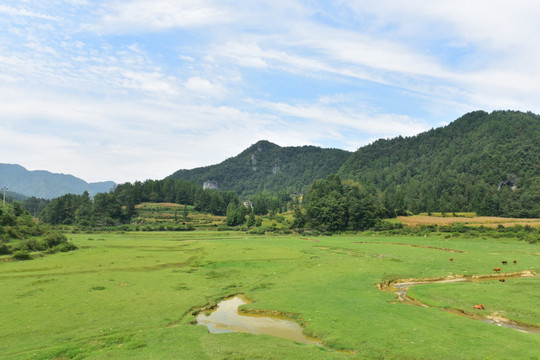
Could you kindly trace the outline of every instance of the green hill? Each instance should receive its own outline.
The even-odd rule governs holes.
[[[291,147],[282,147],[267,141],[259,141],[238,155],[228,159],[219,164],[190,170],[179,170],[169,177],[193,181],[204,186],[236,191],[240,196],[247,196],[266,191],[274,192],[285,191],[289,193],[302,192],[316,179],[325,178],[331,174],[336,173],[351,153],[343,150],[335,149],[324,149],[313,146]]]
[[[474,211],[480,214],[525,217],[540,217],[540,116],[530,113],[511,111],[497,111],[490,114],[482,111],[477,111],[465,115],[447,126],[431,130],[412,137],[399,137],[388,140],[378,140],[352,154],[339,171],[341,178],[352,179],[367,184],[373,184],[386,195],[386,200],[398,214],[409,210],[415,213],[430,211]]]

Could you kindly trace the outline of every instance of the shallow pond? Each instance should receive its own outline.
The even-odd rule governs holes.
[[[213,311],[208,316],[205,312],[201,312],[197,317],[198,324],[206,325],[210,333],[241,332],[255,334],[264,334],[282,338],[291,339],[300,343],[321,345],[321,342],[317,340],[304,335],[301,326],[295,322],[284,318],[262,315],[254,315],[240,314],[238,311],[239,306],[249,303],[249,300],[241,296],[237,296],[221,301]]]

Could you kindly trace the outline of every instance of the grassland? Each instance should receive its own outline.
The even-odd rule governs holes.
[[[80,250],[51,255],[24,262],[0,261],[0,279],[2,286],[0,301],[0,359],[433,359],[539,359],[540,335],[523,333],[447,313],[440,308],[471,309],[474,303],[486,303],[486,313],[497,313],[531,324],[540,324],[540,278],[524,278],[505,281],[417,286],[409,292],[433,307],[425,308],[399,303],[393,293],[380,291],[376,283],[403,278],[431,278],[458,275],[480,275],[489,273],[504,260],[518,260],[505,266],[510,271],[540,271],[540,245],[512,239],[387,236],[366,234],[311,238],[298,235],[279,236],[275,235],[258,236],[235,232],[138,232],[68,235]],[[269,336],[234,333],[210,335],[204,326],[193,325],[196,310],[230,295],[243,293],[254,301],[244,308],[285,313],[305,326],[305,332],[323,341],[324,347],[305,345]]]

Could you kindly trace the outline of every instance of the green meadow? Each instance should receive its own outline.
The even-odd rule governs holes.
[[[67,235],[80,250],[49,255],[28,261],[0,261],[0,359],[455,359],[540,359],[540,334],[522,332],[478,321],[442,311],[448,307],[484,315],[496,314],[527,324],[540,326],[540,277],[469,283],[417,285],[408,294],[431,306],[423,307],[400,303],[394,293],[379,290],[376,284],[397,279],[491,274],[494,267],[503,267],[501,272],[540,271],[540,245],[512,239],[394,236],[370,234],[323,236],[317,238],[298,235],[250,235],[239,232],[196,231],[192,232],[138,232]],[[204,326],[194,324],[197,311],[233,294],[243,294],[254,301],[244,309],[279,312],[299,322],[306,333],[322,341],[323,346],[307,345],[269,336],[240,333],[210,334]],[[486,310],[474,311],[473,304],[485,304]]]

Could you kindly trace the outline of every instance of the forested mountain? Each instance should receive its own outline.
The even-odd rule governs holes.
[[[399,137],[388,140],[379,140],[354,152],[338,172],[343,179],[352,179],[365,184],[373,184],[385,194],[388,202],[398,214],[409,210],[415,213],[430,211],[475,211],[479,214],[525,217],[540,217],[540,116],[530,113],[511,111],[495,111],[490,114],[483,111],[477,111],[465,115],[447,126],[431,130],[412,137]]]
[[[259,141],[235,157],[227,159],[220,164],[188,170],[179,170],[168,178],[190,180],[207,187],[213,187],[223,190],[232,190],[244,197],[267,191],[272,192],[283,191],[287,193],[302,192],[316,179],[326,178],[328,175],[336,173],[351,153],[343,150],[335,149],[324,149],[313,146],[291,147],[282,147],[267,141]]]
[[[0,164],[0,187],[6,186],[9,190],[29,197],[33,196],[39,198],[51,199],[68,193],[77,194],[81,194],[87,190],[91,196],[101,192],[107,192],[116,185],[113,181],[89,183],[77,177],[70,175],[52,173],[48,171],[39,170],[35,171],[30,171],[19,165],[13,164]]]

